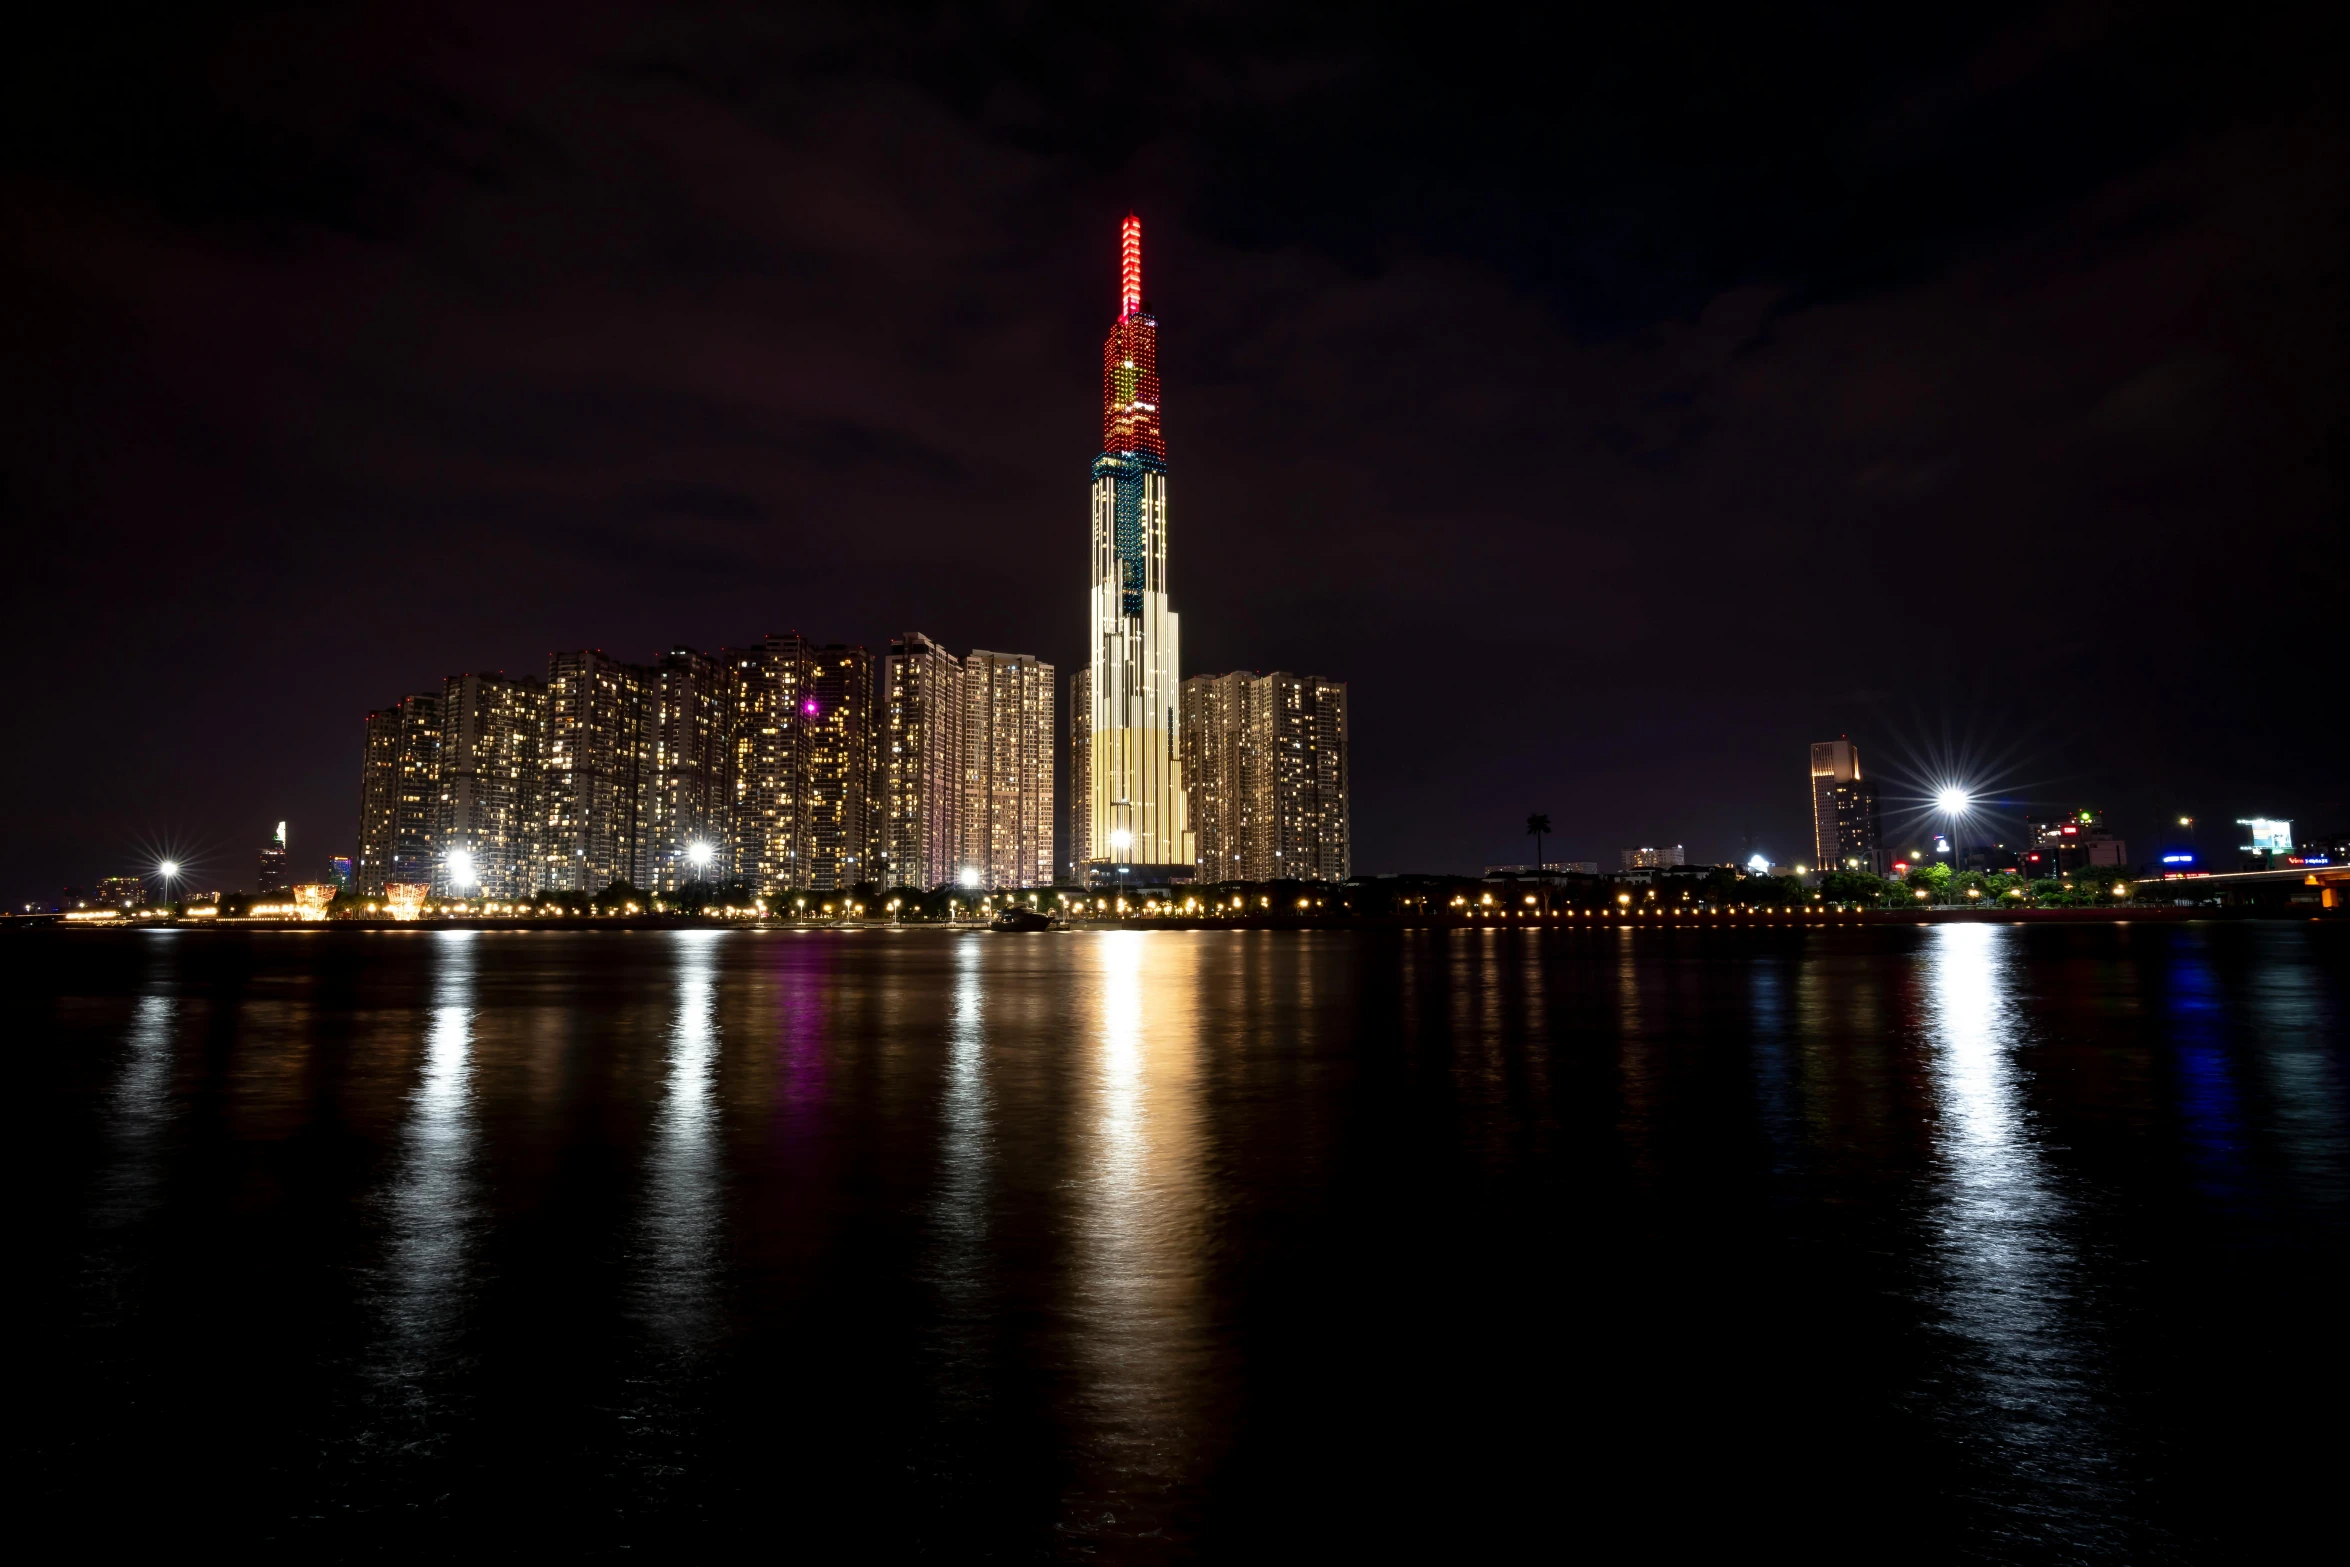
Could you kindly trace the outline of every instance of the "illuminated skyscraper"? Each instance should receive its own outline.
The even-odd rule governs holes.
[[[429,885],[433,872],[438,809],[438,772],[441,717],[439,696],[421,692],[367,715],[364,747],[360,850],[356,874],[359,892],[380,897],[388,883]]]
[[[1815,831],[1815,867],[1821,871],[1858,870],[1881,875],[1887,870],[1879,832],[1878,806],[1873,782],[1863,778],[1855,744],[1845,738],[1811,745],[1811,776]]]
[[[641,780],[645,887],[669,892],[694,880],[718,884],[733,881],[729,728],[737,679],[733,660],[678,647],[663,657],[645,686],[650,732],[648,761]]]
[[[1104,345],[1103,443],[1092,469],[1092,536],[1087,744],[1090,800],[1087,846],[1092,861],[1127,866],[1140,873],[1192,867],[1194,858],[1179,754],[1179,618],[1167,605],[1167,473],[1156,350],[1157,321],[1142,305],[1140,219],[1129,216],[1122,231],[1121,311]]]
[[[537,887],[537,809],[541,770],[540,746],[546,699],[544,683],[494,674],[461,674],[447,677],[442,694],[443,730],[438,784],[439,822],[436,891],[507,899],[528,897]],[[448,858],[459,851],[470,857],[472,883],[460,887],[449,879]]]
[[[1277,672],[1194,676],[1183,682],[1181,724],[1186,779],[1203,879],[1261,881],[1281,879],[1342,881],[1351,874],[1347,698],[1345,683]]]
[[[1033,656],[981,651],[973,651],[964,665],[964,796],[961,866],[987,888],[1046,886],[1053,881],[1053,798],[1052,755],[1055,671]]]
[[[1084,865],[1097,858],[1092,851],[1091,827],[1093,806],[1091,782],[1091,668],[1081,666],[1071,675],[1068,711],[1067,839],[1063,847],[1071,877],[1081,876]]]
[[[883,801],[882,884],[933,890],[956,880],[962,826],[964,782],[964,663],[923,634],[909,632],[891,640],[884,671],[881,758]]]
[[[551,654],[546,697],[538,826],[540,888],[596,894],[618,881],[642,887],[641,781],[651,747],[646,692],[652,672],[615,660],[596,649]]]
[[[796,632],[767,636],[758,647],[729,654],[739,680],[732,727],[734,874],[764,897],[789,892],[837,892],[877,878],[886,837],[878,767],[874,658],[863,646],[814,643]]]
[[[260,851],[256,890],[260,895],[289,893],[293,885],[289,868],[289,855],[286,834],[286,822],[280,821],[272,841]]]

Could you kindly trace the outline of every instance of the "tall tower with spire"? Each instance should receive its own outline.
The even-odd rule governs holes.
[[[1156,354],[1158,321],[1143,306],[1140,220],[1131,214],[1123,223],[1120,312],[1103,347],[1103,446],[1092,467],[1092,551],[1089,672],[1090,874],[1140,876],[1193,867],[1194,853],[1181,767],[1178,726],[1180,672],[1178,618],[1167,602],[1167,470]]]

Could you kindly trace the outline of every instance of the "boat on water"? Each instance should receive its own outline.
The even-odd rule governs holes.
[[[1050,916],[1032,909],[1011,907],[1003,910],[990,922],[989,929],[996,931],[1027,932],[1049,930],[1053,923]]]

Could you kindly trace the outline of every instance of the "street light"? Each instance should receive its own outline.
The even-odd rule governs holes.
[[[477,883],[477,871],[475,859],[470,850],[456,849],[449,852],[445,861],[448,880],[451,887],[461,892]]]
[[[1946,785],[1935,794],[1935,809],[1949,821],[1949,839],[1953,872],[1963,869],[1964,853],[1960,838],[1960,823],[1970,812],[1971,802],[1967,789],[1956,785]]]
[[[713,863],[715,856],[714,846],[706,842],[696,841],[686,847],[686,857],[689,863],[697,872],[704,871]]]

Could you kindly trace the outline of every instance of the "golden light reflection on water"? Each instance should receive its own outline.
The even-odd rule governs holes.
[[[1127,1532],[1149,1508],[1152,1491],[1189,1472],[1193,1395],[1204,1354],[1201,1288],[1205,1257],[1199,1092],[1198,943],[1144,932],[1112,932],[1091,938],[1096,1007],[1074,1043],[1085,1058],[1083,1136],[1077,1170],[1075,1318],[1089,1419],[1111,1494],[1069,1498],[1072,1527]]]

